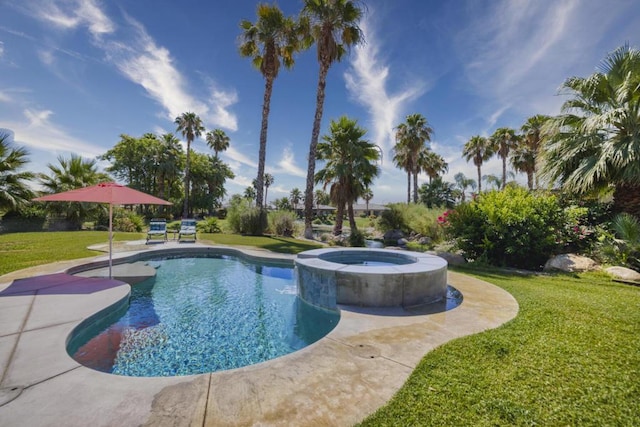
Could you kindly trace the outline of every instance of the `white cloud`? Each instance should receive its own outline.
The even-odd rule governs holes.
[[[306,178],[307,174],[306,170],[299,167],[296,163],[294,158],[294,154],[291,147],[285,147],[281,158],[277,164],[278,168],[267,168],[269,173],[274,173],[285,174],[303,178]]]
[[[347,88],[354,99],[368,110],[373,128],[371,139],[376,144],[382,148],[384,153],[388,153],[394,143],[395,135],[394,127],[402,120],[401,116],[406,108],[407,103],[421,96],[426,90],[426,83],[419,80],[413,81],[404,89],[394,94],[388,93],[387,85],[390,75],[390,68],[379,57],[379,46],[369,21],[365,19],[360,26],[368,43],[354,49],[354,51],[349,70],[344,75]]]
[[[230,158],[233,162],[230,163],[231,167],[234,172],[239,168],[239,164],[246,165],[256,169],[257,171],[257,162],[251,159],[234,148],[230,146],[223,154],[226,157]],[[233,165],[238,165],[238,167],[234,168]]]
[[[4,54],[4,44],[1,40],[0,43],[0,59]]]
[[[94,0],[74,0],[60,1],[50,0],[48,1],[34,1],[27,3],[27,6],[33,16],[44,22],[50,23],[59,28],[66,29],[74,29],[81,26],[85,26],[94,37],[98,37],[104,34],[112,33],[115,29],[115,25],[100,8],[98,2]]]
[[[79,139],[70,134],[67,130],[61,127],[51,120],[53,112],[49,110],[41,110],[27,109],[23,111],[25,121],[10,121],[0,122],[0,127],[16,130],[15,139],[17,144],[44,150],[48,152],[75,153],[88,158],[93,158],[104,153],[104,149],[98,146]]]

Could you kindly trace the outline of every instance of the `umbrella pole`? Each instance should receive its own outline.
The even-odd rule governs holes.
[[[113,237],[112,226],[112,205],[110,202],[109,207],[109,279],[113,278],[112,277],[112,241]]]

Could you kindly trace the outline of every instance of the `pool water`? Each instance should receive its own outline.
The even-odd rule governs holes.
[[[147,262],[157,268],[157,276],[133,286],[129,305],[125,313],[119,312],[87,329],[76,332],[68,345],[68,350],[74,359],[88,367],[105,372],[129,376],[164,376],[187,375],[231,369],[262,362],[296,351],[320,339],[334,328],[340,318],[337,312],[323,310],[307,304],[297,298],[292,268],[278,267],[254,264],[234,257],[220,256],[216,257],[159,259]]]

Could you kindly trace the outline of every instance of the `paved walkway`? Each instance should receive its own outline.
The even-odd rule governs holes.
[[[463,293],[464,302],[453,310],[428,314],[404,311],[400,309],[361,309],[342,307],[340,323],[329,335],[312,345],[292,354],[264,363],[230,371],[181,377],[157,378],[124,377],[97,372],[78,364],[65,352],[66,341],[75,326],[98,311],[128,297],[130,286],[113,279],[71,276],[64,272],[69,268],[88,261],[62,262],[0,276],[0,424],[4,426],[203,426],[227,425],[232,426],[348,426],[358,422],[386,403],[403,384],[425,353],[455,338],[497,327],[516,316],[519,307],[512,296],[496,286],[459,274],[449,272],[449,283]],[[267,256],[266,252],[246,251],[254,256]],[[152,248],[180,246],[172,242]],[[104,261],[104,256],[89,261]]]

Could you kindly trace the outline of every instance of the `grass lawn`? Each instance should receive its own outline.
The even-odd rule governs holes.
[[[614,282],[603,274],[524,276],[498,271],[466,268],[456,270],[495,284],[509,291],[518,301],[521,310],[515,319],[497,329],[452,341],[427,354],[403,387],[389,403],[363,422],[362,426],[469,426],[528,425],[631,426],[640,424],[640,288]],[[40,264],[95,255],[86,246],[107,241],[107,232],[82,231],[78,232],[20,233],[0,235],[0,274]],[[220,244],[254,246],[277,251],[293,253],[316,247],[313,243],[282,238],[241,236],[224,234],[201,234],[198,238]],[[145,237],[139,233],[115,233],[115,240],[137,240]]]
[[[601,274],[516,277],[512,274],[468,269],[460,271],[498,285],[511,293],[520,304],[520,312],[515,319],[497,329],[453,341],[426,355],[404,386],[388,404],[363,422],[361,426],[441,426],[445,425],[466,426],[524,425],[555,426],[632,426],[640,424],[640,288],[617,283]]]

